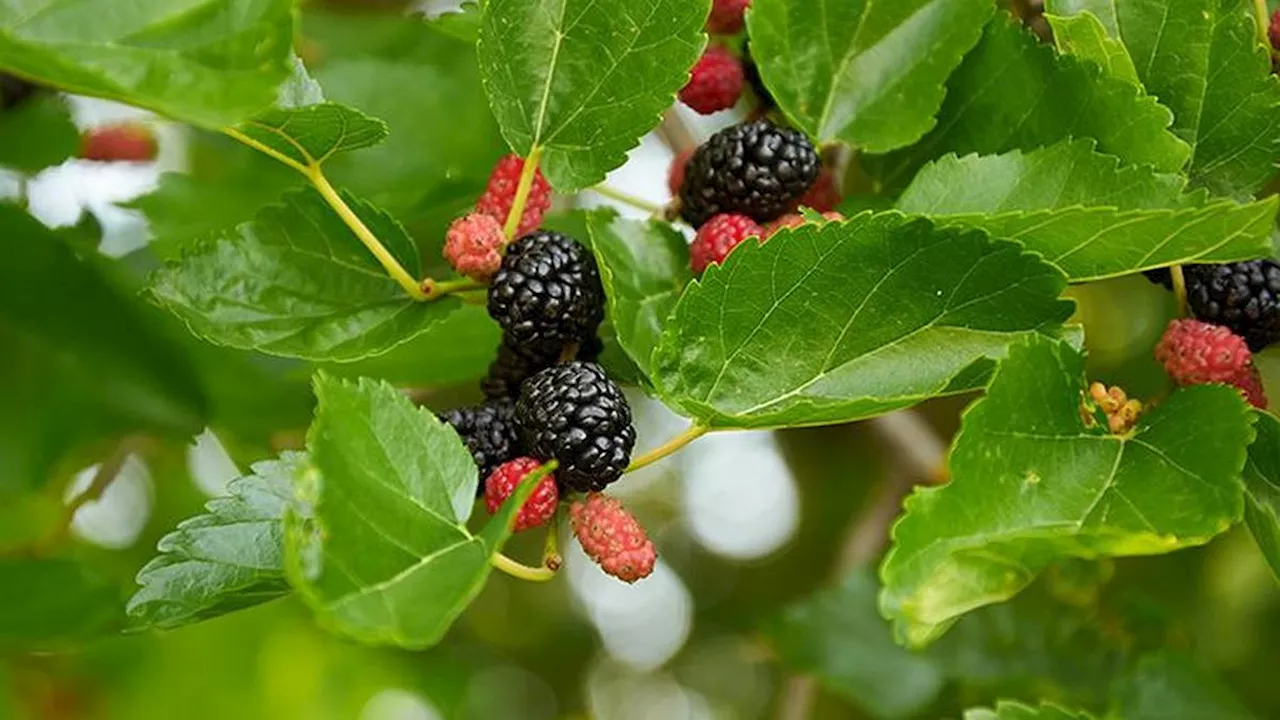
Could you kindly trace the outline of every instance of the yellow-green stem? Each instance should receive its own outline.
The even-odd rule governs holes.
[[[1185,277],[1181,265],[1174,265],[1170,269],[1173,290],[1177,301],[1179,317],[1186,317],[1188,313],[1187,291]]]
[[[418,280],[414,279],[347,204],[325,176],[320,166],[315,163],[302,163],[247,135],[235,128],[227,127],[222,131],[234,139],[273,158],[298,172],[308,179],[325,201],[381,264],[386,272],[415,300],[422,301],[428,299]],[[285,137],[302,152],[306,152],[290,138]]]
[[[542,151],[541,147],[535,146],[531,150],[524,163],[513,201],[504,226],[504,233],[508,242],[515,240],[515,234],[519,226],[540,161]]]
[[[542,558],[544,568],[554,572],[559,570],[563,562],[562,556],[558,553],[558,526],[559,508],[552,517],[548,525],[547,534]]]
[[[544,582],[552,579],[557,575],[555,571],[545,567],[541,568],[535,568],[524,565],[498,552],[491,558],[491,564],[494,568],[519,579],[534,582]]]
[[[308,172],[307,176],[319,193],[357,237],[376,258],[388,274],[415,300],[424,301],[429,299],[417,280],[412,276],[407,271],[345,202],[317,166]]]
[[[658,461],[676,452],[703,435],[711,429],[702,425],[694,424],[681,433],[659,446],[634,459],[625,471],[632,472]]]

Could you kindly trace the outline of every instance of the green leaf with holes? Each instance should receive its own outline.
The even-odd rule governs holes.
[[[1222,201],[1204,205],[1203,194],[1184,194],[1185,180],[1179,175],[1157,173],[1151,167],[1121,166],[1118,158],[1097,153],[1091,140],[1065,141],[1030,152],[1014,151],[998,155],[956,157],[950,154],[922,168],[898,201],[899,210],[928,216],[940,225],[982,229],[994,236],[1016,240],[1062,269],[1074,283],[1189,262],[1227,262],[1265,256],[1271,252],[1271,234],[1278,204],[1276,198],[1247,204]]]
[[[660,396],[676,410],[714,427],[779,427],[847,422],[907,407],[928,398],[976,388],[1009,344],[1032,333],[1057,332],[1071,312],[1071,302],[1059,299],[1065,280],[1056,269],[1012,243],[991,240],[982,233],[936,228],[932,223],[891,212],[781,231],[764,244],[746,242],[734,249],[723,264],[711,267],[681,295],[654,356],[654,377]]]
[[[881,4],[866,0],[755,0],[748,19],[753,53],[762,77],[780,107],[796,125],[821,142],[843,141],[871,152],[885,152],[914,142],[931,129],[945,93],[944,81],[981,37],[982,29],[996,7],[990,0],[902,0]]]
[[[460,305],[456,299],[446,298],[426,304],[410,298],[315,191],[300,190],[261,210],[254,220],[199,244],[154,274],[150,289],[152,295],[181,318],[194,333],[215,343],[277,355],[327,361],[352,361],[383,353],[428,331]],[[354,211],[411,274],[422,266],[417,247],[401,226],[384,211],[349,196],[343,196]]]
[[[916,490],[905,502],[905,513],[892,530],[893,546],[882,565],[881,612],[893,621],[899,642],[920,647],[941,635],[965,612],[1015,596],[1055,559],[1160,554],[1208,542],[1240,519],[1244,507],[1239,476],[1253,432],[1253,415],[1237,391],[1228,387],[1204,385],[1181,389],[1145,412],[1131,434],[1113,436],[1094,415],[1087,424],[1080,409],[1085,387],[1083,356],[1065,343],[1035,338],[1012,348],[997,370],[984,397],[967,410],[950,456],[951,481],[943,486]]]
[[[294,4],[291,0],[25,0],[0,3],[0,66],[22,76],[78,94],[102,97],[141,107],[198,125],[214,129],[241,121],[274,103],[278,87],[290,76]]]
[[[227,487],[227,495],[206,503],[206,513],[182,521],[174,531],[161,538],[157,547],[160,553],[140,570],[136,580],[141,586],[126,606],[133,628],[173,628],[240,610],[283,596],[291,590],[284,576],[282,521],[285,509],[292,500],[294,479],[308,467],[305,454],[285,453],[280,459],[258,463],[251,474],[232,481]]]
[[[657,122],[688,78],[688,72],[706,43],[702,28],[709,11],[709,0],[650,0],[641,4],[624,0],[488,0],[482,5],[478,53],[482,79],[503,134],[514,151],[526,157],[536,148],[542,148],[542,169],[557,190],[568,191],[591,186],[625,161],[626,155]]]
[[[508,538],[517,511],[549,468],[527,478],[479,534],[472,534],[465,525],[475,500],[477,469],[467,449],[453,430],[391,385],[368,380],[344,381],[321,374],[315,381],[318,409],[306,442],[315,466],[296,483],[296,503],[286,517],[286,568],[291,582],[326,627],[364,642],[420,649],[435,644],[483,586],[490,570],[490,562]]]

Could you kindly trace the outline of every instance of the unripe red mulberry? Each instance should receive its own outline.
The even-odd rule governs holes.
[[[570,509],[570,518],[573,530],[586,554],[596,561],[605,572],[628,583],[647,577],[652,573],[656,562],[656,549],[637,520],[624,509],[619,501],[599,493],[591,493],[583,500],[574,502]]]

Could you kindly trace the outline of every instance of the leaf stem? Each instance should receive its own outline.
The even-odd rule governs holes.
[[[446,281],[439,281],[429,278],[421,284],[421,288],[425,294],[424,300],[431,301],[438,299],[446,295],[485,289],[487,285],[468,278],[463,278]]]
[[[709,427],[695,423],[678,435],[657,447],[632,460],[631,464],[627,467],[626,472],[631,472],[647,466],[676,452],[711,430]]]
[[[515,239],[515,234],[520,224],[532,185],[539,166],[542,148],[534,145],[524,162],[514,198],[504,226],[504,232],[508,243]]]
[[[312,160],[304,164],[249,136],[234,127],[225,127],[223,133],[234,139],[273,158],[298,172],[308,179],[326,202],[379,262],[390,277],[394,280],[415,300],[424,301],[428,299],[419,282],[413,278],[341,197],[324,174],[320,164]],[[305,151],[294,143],[304,155]]]
[[[556,571],[546,567],[534,568],[515,561],[501,553],[497,553],[492,556],[490,563],[494,568],[519,579],[534,582],[547,582],[555,577]]]
[[[607,198],[618,201],[654,215],[661,216],[665,211],[665,207],[658,204],[605,185],[599,185],[591,188],[592,192]]]
[[[1186,317],[1188,313],[1187,291],[1185,278],[1182,267],[1179,265],[1170,266],[1170,271],[1173,289],[1178,305],[1178,317]]]

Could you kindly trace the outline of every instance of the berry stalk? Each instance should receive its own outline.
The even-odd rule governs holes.
[[[535,175],[539,167],[542,148],[538,146],[534,146],[525,160],[512,205],[504,225],[504,233],[508,242],[514,240],[534,181]]]
[[[486,284],[467,278],[463,278],[446,281],[439,281],[429,278],[422,282],[420,288],[423,292],[423,301],[433,301],[450,294],[454,294],[485,289]]]
[[[627,468],[625,472],[631,472],[642,468],[675,453],[698,438],[709,432],[710,428],[702,425],[694,424],[681,433],[659,446],[634,459]]]
[[[552,580],[556,575],[556,571],[548,567],[534,568],[515,561],[501,553],[497,553],[491,559],[491,565],[496,569],[516,578],[532,582],[544,582]]]
[[[1178,307],[1178,317],[1187,317],[1189,313],[1187,290],[1185,276],[1181,265],[1175,265],[1170,267],[1170,271],[1173,289]]]

